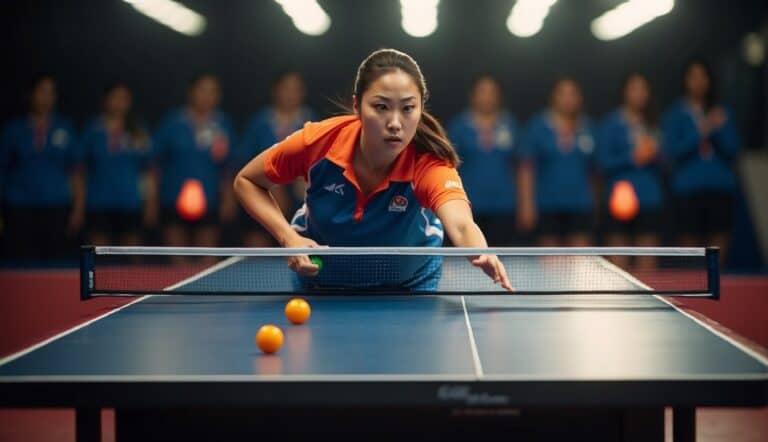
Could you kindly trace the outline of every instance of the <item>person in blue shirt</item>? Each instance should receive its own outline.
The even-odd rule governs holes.
[[[647,77],[640,73],[634,72],[625,77],[620,92],[621,105],[605,117],[601,123],[598,134],[597,161],[602,171],[606,186],[603,196],[605,244],[612,247],[629,246],[654,247],[659,245],[660,220],[662,216],[664,199],[661,180],[661,173],[659,161],[659,136],[656,124],[656,120],[651,103],[651,87]],[[618,181],[627,181],[631,184],[639,202],[639,210],[636,216],[627,221],[620,220],[613,216],[608,209],[611,192]],[[634,265],[639,268],[655,268],[655,259],[651,256],[640,256],[635,259]],[[624,268],[630,264],[628,256],[612,257],[616,264]]]
[[[590,119],[582,111],[582,95],[580,87],[574,79],[565,76],[555,82],[550,95],[550,107],[532,118],[529,123],[519,151],[520,161],[518,176],[518,224],[523,231],[537,228],[538,242],[541,246],[586,246],[590,244],[593,225],[593,214],[594,198],[592,184],[593,158],[595,143]]]
[[[298,71],[289,70],[278,73],[272,85],[272,104],[262,109],[250,118],[242,142],[243,147],[240,151],[244,158],[239,162],[241,166],[270,146],[284,139],[289,135],[299,129],[308,121],[315,120],[314,112],[304,104],[306,93],[303,77]],[[240,208],[238,219],[242,232],[243,244],[248,247],[265,247],[274,245],[274,239],[259,225]],[[290,216],[302,202],[305,185],[303,179],[299,178],[291,184],[273,187],[272,192],[286,216]]]
[[[516,206],[516,190],[514,172],[515,143],[518,137],[517,121],[508,111],[502,108],[502,93],[498,81],[492,76],[485,74],[475,79],[470,89],[469,98],[469,109],[454,118],[448,127],[448,134],[462,160],[461,173],[467,194],[472,203],[472,209],[477,223],[486,235],[490,246],[512,246],[517,240],[513,226]]]
[[[737,180],[733,167],[741,144],[731,112],[716,101],[712,71],[708,64],[701,60],[694,60],[686,65],[683,76],[684,96],[670,107],[663,116],[662,125],[663,138],[662,149],[665,156],[671,163],[672,169],[671,186],[676,202],[677,216],[677,228],[680,234],[680,243],[685,246],[711,245],[720,247],[723,260],[727,256],[729,233],[731,228],[734,193],[737,188]]]
[[[231,189],[232,170],[234,163],[233,149],[236,145],[235,133],[230,118],[218,108],[221,96],[220,84],[217,78],[210,74],[203,74],[194,79],[188,91],[188,102],[185,107],[170,112],[163,120],[153,140],[153,156],[158,175],[158,197],[163,240],[167,246],[184,246],[191,245],[203,247],[217,246],[220,234],[218,225],[232,220],[236,213],[236,204]],[[191,221],[181,217],[176,208],[176,203],[186,180],[196,180],[202,185],[207,208],[202,218]]]
[[[152,225],[157,220],[149,218],[156,215],[156,200],[154,192],[143,194],[142,187],[146,190],[154,190],[154,186],[140,186],[148,173],[151,142],[146,129],[137,122],[132,110],[132,92],[126,84],[118,82],[109,86],[104,92],[102,113],[90,121],[83,134],[81,141],[86,181],[86,218],[90,244],[99,245],[118,244],[126,246],[140,245],[142,225]]]
[[[29,113],[25,116],[8,122],[4,127],[0,141],[0,193],[4,209],[5,230],[4,235],[4,257],[11,260],[27,260],[60,259],[78,256],[74,241],[82,226],[84,217],[84,201],[81,180],[77,179],[77,166],[79,159],[75,132],[69,120],[56,112],[57,86],[54,77],[50,75],[42,75],[33,82],[29,99]]]

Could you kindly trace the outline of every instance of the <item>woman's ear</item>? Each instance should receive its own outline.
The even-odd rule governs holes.
[[[357,115],[359,115],[359,111],[357,103],[357,99],[356,95],[353,94],[352,99],[352,106],[353,112]]]

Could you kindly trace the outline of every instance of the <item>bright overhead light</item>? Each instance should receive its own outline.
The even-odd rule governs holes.
[[[592,33],[599,39],[604,40],[612,40],[620,38],[628,34],[658,17],[669,13],[674,8],[674,0],[628,0],[593,20],[591,26]]]
[[[202,33],[206,26],[206,20],[203,16],[181,4],[172,0],[123,0],[138,11],[143,14],[164,25],[178,32],[188,36],[196,36]]]
[[[551,8],[558,0],[518,0],[513,7],[506,22],[508,30],[513,34],[519,37],[531,37],[540,31],[547,16]]]
[[[302,33],[313,36],[318,36],[324,34],[330,28],[331,20],[329,16],[315,0],[274,0],[281,5],[284,11],[291,19],[295,27]]]
[[[435,32],[438,26],[438,10],[439,0],[400,0],[402,21],[401,24],[404,31],[409,35],[415,37],[425,37],[430,35]]]

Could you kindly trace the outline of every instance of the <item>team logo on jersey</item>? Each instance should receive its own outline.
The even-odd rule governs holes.
[[[63,129],[56,129],[52,134],[50,138],[51,144],[58,148],[64,148],[68,142],[69,138],[67,132]]]
[[[495,133],[495,142],[498,150],[503,151],[509,150],[512,146],[513,142],[513,137],[512,133],[508,127],[505,125],[498,128]]]
[[[594,149],[594,141],[592,137],[588,134],[580,134],[577,139],[577,144],[582,152],[585,154],[591,154]]]
[[[391,212],[405,212],[407,208],[408,204],[408,199],[400,195],[395,195],[390,202],[388,210]]]
[[[444,185],[444,188],[448,189],[453,188],[457,188],[461,189],[463,187],[462,186],[461,182],[454,180],[447,180]]]
[[[345,184],[335,184],[335,183],[323,187],[326,191],[338,194],[343,196],[344,194],[344,188]]]

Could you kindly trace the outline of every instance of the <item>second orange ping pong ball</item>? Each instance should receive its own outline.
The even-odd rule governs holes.
[[[309,319],[311,313],[311,309],[308,303],[304,299],[294,298],[288,302],[285,308],[285,314],[289,321],[295,324],[301,324],[305,322]]]
[[[283,332],[277,327],[273,325],[263,325],[258,331],[256,337],[256,345],[265,353],[270,354],[276,352],[282,347],[284,339]]]

